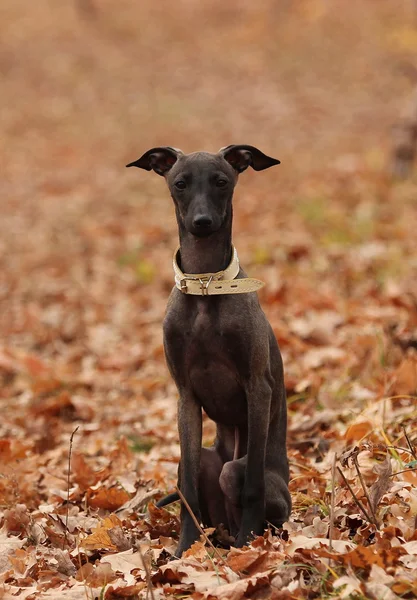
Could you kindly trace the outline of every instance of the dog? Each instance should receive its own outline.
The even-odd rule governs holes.
[[[236,547],[244,546],[254,535],[262,534],[267,521],[278,528],[288,519],[291,509],[291,497],[288,489],[289,471],[286,447],[287,414],[282,359],[273,331],[259,303],[257,292],[263,284],[259,280],[246,277],[232,242],[232,198],[239,175],[249,167],[259,172],[281,162],[248,145],[230,145],[216,153],[198,152],[188,154],[171,147],[157,147],[147,151],[142,157],[128,165],[154,172],[164,177],[174,202],[180,243],[173,260],[175,285],[169,299],[163,326],[165,354],[168,366],[179,392],[178,423],[181,454],[178,478],[178,486],[196,518],[206,526],[224,525],[235,538]],[[187,507],[182,503],[180,539],[176,553],[178,557],[199,538],[200,533]],[[202,408],[217,425],[216,440],[211,448],[202,448]],[[175,493],[160,501],[159,507],[179,498]]]

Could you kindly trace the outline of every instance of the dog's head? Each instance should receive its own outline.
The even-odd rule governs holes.
[[[127,165],[154,171],[158,174],[165,177],[176,207],[177,215],[181,225],[185,230],[198,237],[206,237],[219,230],[230,211],[233,193],[239,174],[250,166],[258,172],[280,163],[279,160],[269,157],[253,146],[245,145],[232,145],[221,149],[218,153],[197,152],[190,154],[185,154],[180,150],[170,147],[159,147],[150,149],[139,159]]]

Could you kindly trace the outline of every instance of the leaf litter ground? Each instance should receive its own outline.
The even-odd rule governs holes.
[[[4,178],[0,246],[0,364],[2,417],[0,427],[0,598],[233,598],[414,598],[417,594],[417,455],[417,344],[416,179],[396,183],[388,177],[390,129],[411,87],[398,66],[412,58],[417,39],[407,8],[394,7],[387,1],[331,5],[320,0],[302,0],[295,7],[283,2],[212,4],[152,2],[77,2],[57,7],[43,0],[33,8],[20,0],[2,4],[2,146]],[[234,240],[248,273],[267,282],[260,298],[280,344],[285,364],[289,412],[288,441],[294,511],[283,531],[267,531],[245,549],[212,549],[202,538],[178,561],[170,562],[179,532],[178,508],[158,509],[153,502],[174,486],[179,455],[176,425],[176,392],[164,363],[161,326],[166,300],[172,285],[171,254],[177,242],[174,214],[162,181],[144,173],[125,172],[122,166],[152,146],[169,143],[187,150],[213,150],[233,142],[252,143],[283,160],[278,171],[243,175],[236,192]],[[209,445],[214,437],[213,423],[204,421],[204,440]]]

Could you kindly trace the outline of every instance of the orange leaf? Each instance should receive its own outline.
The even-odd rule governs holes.
[[[233,550],[229,555],[227,561],[228,566],[237,573],[246,571],[259,559],[262,554],[266,554],[266,552],[261,553],[257,550],[250,550],[244,551],[239,551]]]
[[[90,507],[97,508],[101,508],[107,510],[115,510],[121,506],[130,499],[129,495],[124,489],[115,487],[108,489],[102,487],[97,490],[88,489],[87,494],[87,503]]]
[[[111,540],[108,531],[113,528],[121,525],[121,521],[117,516],[113,514],[105,518],[101,525],[94,529],[91,534],[81,541],[80,546],[90,550],[97,549],[106,549],[116,551],[117,549],[116,545]]]
[[[382,568],[386,568],[397,563],[399,557],[407,552],[402,547],[392,547],[389,551],[383,548],[379,548],[374,545],[366,547],[359,545],[356,548],[344,554],[336,554],[325,549],[315,549],[308,551],[313,554],[334,559],[335,561],[352,567],[365,569],[370,567],[374,564]]]
[[[373,430],[372,424],[368,421],[363,421],[358,423],[355,423],[349,426],[344,436],[345,440],[349,443],[353,441],[360,441]]]
[[[417,356],[411,356],[406,357],[395,372],[396,381],[394,385],[394,393],[399,395],[403,394],[406,395],[410,394],[411,395],[417,394]]]
[[[88,487],[96,485],[98,481],[106,479],[109,474],[109,468],[104,468],[99,471],[94,471],[86,461],[84,456],[78,452],[74,452],[72,456],[71,468],[73,480],[80,485],[81,489],[86,490]]]

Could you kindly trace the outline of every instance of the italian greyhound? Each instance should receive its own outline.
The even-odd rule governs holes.
[[[281,355],[273,331],[260,306],[256,292],[264,283],[248,278],[239,264],[236,250],[232,244],[232,197],[239,174],[249,167],[259,172],[280,163],[252,146],[232,144],[216,153],[198,152],[187,154],[172,147],[157,147],[146,152],[140,159],[127,165],[154,171],[166,179],[175,207],[180,245],[174,256],[175,286],[170,296],[163,325],[164,347],[168,366],[179,392],[178,423],[181,454],[178,478],[178,486],[196,518],[206,526],[224,525],[235,538],[235,546],[242,547],[254,535],[262,534],[266,521],[279,528],[288,518],[292,507],[288,488],[289,470],[286,449],[286,402]],[[182,503],[180,537],[176,553],[178,557],[199,538],[199,531],[186,506]],[[213,447],[202,448],[202,408],[218,427]],[[179,497],[172,494],[158,503],[163,506]]]

